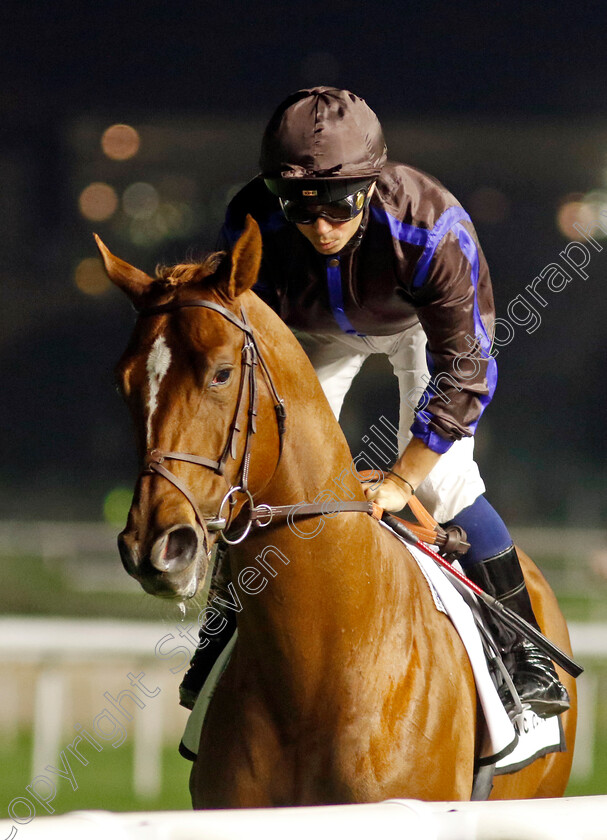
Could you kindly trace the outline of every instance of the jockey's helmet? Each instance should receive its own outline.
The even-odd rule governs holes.
[[[262,140],[260,160],[261,174],[269,190],[283,200],[323,205],[339,201],[362,190],[366,191],[379,175],[387,157],[385,141],[379,120],[363,99],[347,91],[331,87],[317,87],[298,91],[288,97],[279,105],[269,122]]]

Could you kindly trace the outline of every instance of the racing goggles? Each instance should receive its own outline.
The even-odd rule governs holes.
[[[312,224],[320,217],[325,218],[330,221],[339,223],[348,221],[356,217],[364,208],[369,189],[358,190],[358,191],[339,200],[325,204],[317,204],[280,198],[280,202],[285,218],[290,222],[303,225]]]

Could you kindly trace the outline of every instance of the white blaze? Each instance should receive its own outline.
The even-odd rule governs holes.
[[[149,391],[148,400],[147,435],[148,444],[151,440],[152,422],[152,418],[158,404],[158,396],[160,385],[169,368],[171,360],[171,352],[163,336],[161,335],[156,338],[149,355],[146,364],[146,369],[148,376]]]

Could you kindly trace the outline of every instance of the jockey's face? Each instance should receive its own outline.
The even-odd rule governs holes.
[[[338,253],[351,239],[357,231],[362,221],[364,213],[360,211],[354,218],[340,222],[319,215],[316,220],[309,224],[296,224],[297,228],[319,253],[330,255]],[[369,198],[373,195],[376,186],[373,182],[367,194]]]
[[[357,231],[363,218],[362,212],[353,218],[344,222],[336,222],[319,216],[312,224],[296,224],[297,228],[319,253],[327,255],[336,254],[347,244]]]

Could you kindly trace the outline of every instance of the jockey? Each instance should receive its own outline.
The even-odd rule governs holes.
[[[400,392],[399,456],[381,485],[366,486],[365,495],[388,511],[400,511],[414,493],[440,524],[462,526],[472,547],[461,560],[467,575],[479,586],[537,627],[515,547],[505,524],[484,495],[485,487],[473,456],[474,432],[484,409],[492,397],[497,378],[496,363],[491,354],[494,320],[493,296],[488,268],[469,216],[453,196],[435,179],[409,166],[388,161],[382,129],[376,116],[363,100],[348,91],[321,86],[293,93],[276,109],[263,135],[260,173],[237,194],[228,207],[221,243],[228,250],[242,232],[247,213],[257,219],[263,238],[263,258],[256,291],[292,329],[311,360],[336,418],[355,375],[370,354],[386,354],[398,379]],[[544,718],[568,709],[569,698],[548,655],[495,622],[498,641],[513,666],[513,681],[522,702]]]

